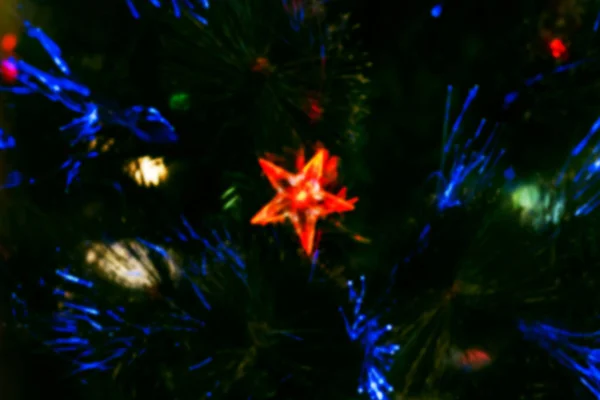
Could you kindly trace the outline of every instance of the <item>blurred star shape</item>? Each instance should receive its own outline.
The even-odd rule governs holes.
[[[332,177],[337,176],[337,158],[329,156],[329,152],[321,147],[305,165],[303,153],[298,156],[297,167],[300,172],[296,174],[289,172],[265,159],[260,158],[259,163],[265,175],[277,193],[274,198],[259,211],[251,220],[251,224],[264,226],[268,224],[279,223],[289,220],[300,239],[301,245],[307,255],[313,255],[316,227],[318,220],[330,214],[352,211],[359,198],[346,199],[346,188],[341,189],[337,194],[332,194],[323,188],[331,182]]]

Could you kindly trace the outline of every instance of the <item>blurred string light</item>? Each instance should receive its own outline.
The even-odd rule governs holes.
[[[173,253],[166,248],[141,239],[108,243],[87,243],[86,261],[93,268],[83,276],[70,267],[55,270],[57,284],[50,284],[41,279],[40,287],[51,289],[58,302],[58,309],[50,320],[40,316],[34,309],[29,309],[27,300],[17,292],[12,294],[13,313],[34,336],[41,337],[46,346],[73,363],[72,374],[78,374],[84,383],[88,374],[108,371],[114,377],[130,368],[135,368],[151,350],[147,346],[152,335],[169,332],[169,336],[161,336],[161,341],[170,338],[162,347],[171,345],[175,348],[197,336],[199,332],[208,328],[205,322],[207,314],[212,308],[204,288],[208,275],[223,274],[228,267],[245,283],[245,264],[241,258],[231,247],[229,234],[223,237],[214,233],[212,238],[205,239],[198,236],[186,219],[182,218],[184,228],[176,231],[178,241],[194,240],[204,245],[202,262],[196,263],[187,260],[183,263],[176,262]],[[133,310],[134,303],[128,302],[119,305],[119,299],[107,298],[106,286],[99,287],[98,275],[118,285],[136,289],[147,289],[153,287],[162,279],[178,282],[178,293],[183,293],[186,303],[190,305],[190,293],[199,303],[182,310],[176,294],[167,298],[163,296],[150,315],[140,317],[139,310]],[[189,363],[188,369],[192,374],[213,362],[214,355],[208,354],[204,345],[199,348],[187,349],[182,357]],[[205,398],[212,397],[212,392],[205,392]],[[213,383],[209,383],[210,388],[214,390]]]
[[[477,94],[479,87],[475,86],[470,90],[459,114],[451,126],[450,115],[453,88],[449,85],[447,96],[443,132],[441,163],[440,169],[433,174],[437,179],[437,185],[435,203],[440,211],[450,208],[467,205],[473,198],[490,185],[490,180],[494,177],[496,165],[504,153],[504,149],[497,149],[494,142],[498,125],[496,124],[486,133],[487,121],[482,119],[473,135],[462,142],[458,140],[464,131],[463,119],[470,106]]]
[[[299,31],[303,23],[308,20],[316,20],[319,24],[324,19],[326,11],[326,0],[281,0],[285,11],[290,16],[291,25],[294,30]]]
[[[433,18],[437,18],[441,17],[443,10],[443,5],[441,4],[437,4],[431,8],[431,15]]]
[[[99,288],[93,273],[77,274],[71,266],[55,269],[55,279],[39,280],[40,289],[50,289],[57,302],[57,308],[51,319],[39,315],[35,309],[29,309],[28,297],[21,296],[21,292],[12,292],[12,313],[35,337],[39,337],[49,349],[72,362],[72,374],[81,376],[83,383],[88,373],[111,371],[114,377],[127,367],[135,366],[136,361],[144,356],[149,337],[157,333],[166,331],[198,334],[196,333],[205,326],[203,321],[165,301],[165,311],[152,316],[151,322],[135,323],[136,318],[125,305],[115,305],[114,301],[107,299],[105,288]],[[148,273],[160,269],[159,262],[165,262],[173,273],[176,269],[165,250],[140,240],[133,245],[129,244],[107,245],[93,244],[89,247],[95,254],[87,253],[88,261],[94,263],[96,272],[118,275],[117,283],[136,288],[145,287],[152,284],[159,278],[157,272]],[[162,259],[153,264],[149,257],[150,251],[157,251]],[[208,311],[202,307],[195,307],[196,314]],[[129,263],[129,267],[123,267],[122,263]]]
[[[579,374],[581,383],[587,387],[597,399],[600,399],[600,348],[598,348],[598,342],[600,342],[600,331],[587,333],[580,333],[559,329],[546,324],[537,323],[529,324],[521,322],[519,327],[527,339],[537,342],[540,346],[546,350],[563,365]]]
[[[16,147],[16,141],[14,137],[7,134],[4,130],[0,129],[0,150],[3,150],[12,149]]]
[[[600,117],[594,123],[587,134],[575,147],[569,155],[557,178],[556,183],[558,187],[564,186],[566,194],[569,198],[569,202],[575,203],[574,216],[585,216],[592,212],[600,203],[600,173],[600,141],[595,137],[600,127]]]
[[[168,170],[162,157],[156,158],[152,158],[148,156],[143,156],[126,164],[125,169],[126,173],[140,186],[150,187],[153,186],[158,186],[166,180],[168,176]]]
[[[363,304],[366,292],[365,276],[360,276],[360,288],[355,288],[353,280],[348,282],[350,304],[354,306],[350,317],[346,315],[342,307],[340,307],[348,335],[352,341],[356,341],[361,344],[364,355],[359,382],[358,393],[368,395],[371,400],[392,400],[391,394],[394,390],[386,376],[393,363],[393,356],[400,350],[400,346],[396,344],[391,344],[383,337],[392,330],[392,325],[381,326],[379,316],[367,316],[363,310]]]
[[[60,269],[55,272],[61,281],[54,291],[59,307],[51,322],[52,338],[43,342],[54,352],[69,358],[73,364],[73,374],[92,372],[112,371],[114,377],[125,365],[130,366],[146,352],[145,344],[149,336],[162,331],[174,331],[197,332],[204,326],[203,322],[192,317],[178,309],[173,309],[152,323],[136,324],[128,321],[128,310],[125,306],[109,307],[102,306],[104,294],[96,290],[96,283],[77,276],[68,269]]]
[[[220,234],[214,229],[208,238],[200,236],[186,218],[182,216],[180,217],[181,226],[173,230],[172,235],[168,235],[163,239],[168,243],[188,243],[199,242],[203,244],[205,250],[202,255],[201,259],[185,260],[185,268],[181,270],[182,276],[195,286],[194,280],[220,273],[215,269],[219,269],[224,265],[228,266],[224,269],[233,272],[242,282],[247,283],[246,262],[240,253],[236,249],[230,234],[227,230]],[[195,290],[200,298],[204,298],[200,293],[197,286]],[[209,303],[205,303],[206,308],[210,308]]]
[[[138,289],[149,289],[158,285],[161,280],[161,272],[157,270],[152,259],[152,248],[136,240],[126,240],[108,244],[102,242],[88,243],[85,260],[88,265],[92,266],[97,273],[104,278],[125,288]],[[168,275],[173,281],[180,275],[180,267],[175,263],[170,255],[166,251],[163,255]]]
[[[71,142],[72,146],[83,141],[88,142],[95,139],[97,132],[107,125],[117,125],[125,127],[139,139],[143,141],[157,143],[174,142],[178,139],[173,127],[160,113],[157,109],[151,107],[135,106],[122,110],[117,111],[108,109],[92,101],[90,89],[72,80],[70,69],[63,58],[60,47],[39,28],[32,26],[27,20],[24,24],[26,35],[39,42],[42,47],[49,56],[59,73],[45,72],[20,59],[12,57],[3,62],[17,71],[17,82],[9,87],[0,87],[0,90],[6,91],[16,94],[41,94],[52,101],[60,103],[68,109],[78,115],[68,124],[60,128],[64,131],[76,132],[75,138]],[[98,152],[91,151],[78,157],[74,156],[65,162],[61,168],[67,171],[67,186],[76,178],[83,160],[98,157]]]
[[[236,207],[236,205],[240,203],[241,198],[237,191],[236,186],[231,186],[221,195],[221,199],[223,203],[223,210],[229,210]]]
[[[205,25],[208,23],[206,19],[199,14],[199,9],[206,10],[210,7],[209,0],[164,0],[166,1],[158,0],[148,0],[151,5],[157,8],[162,8],[165,3],[170,5],[165,6],[170,8],[176,18],[180,18],[183,14],[187,14],[199,22]],[[140,14],[134,3],[135,0],[125,0],[133,17],[136,19],[140,19]],[[140,2],[144,2],[146,0],[137,0]]]
[[[546,78],[547,76],[557,74],[571,70],[582,65],[591,60],[581,60],[559,66],[550,72],[545,74],[544,73],[540,73],[530,78],[526,79],[524,83],[526,87],[530,87]],[[519,91],[512,91],[504,96],[504,108],[508,108],[510,106],[518,99],[519,95]]]

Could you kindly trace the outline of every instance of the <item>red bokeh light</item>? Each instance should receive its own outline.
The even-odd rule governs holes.
[[[1,40],[1,47],[4,52],[10,53],[14,51],[17,45],[18,41],[17,36],[14,34],[10,33],[4,35]]]
[[[308,101],[306,112],[308,116],[312,122],[316,122],[320,120],[323,116],[324,110],[319,100],[314,98],[309,98]]]
[[[556,59],[562,58],[566,55],[567,49],[565,45],[561,39],[557,38],[554,39],[549,42],[549,46],[552,56]]]

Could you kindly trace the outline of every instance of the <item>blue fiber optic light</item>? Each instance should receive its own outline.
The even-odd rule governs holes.
[[[289,15],[291,26],[295,31],[299,31],[302,25],[308,17],[324,12],[323,9],[328,0],[282,0],[282,4],[285,12]]]
[[[574,62],[562,65],[559,66],[548,73],[539,73],[532,77],[527,79],[524,83],[526,87],[530,87],[536,83],[541,81],[548,76],[551,75],[557,74],[571,70],[591,60],[579,60]],[[519,95],[519,91],[512,91],[505,95],[504,100],[504,108],[508,108],[510,106],[518,99]]]
[[[18,71],[17,84],[7,87],[0,87],[0,90],[19,95],[32,94],[41,94],[51,101],[62,104],[69,111],[77,115],[71,122],[61,127],[61,131],[73,133],[75,137],[71,140],[71,145],[92,141],[104,126],[113,125],[125,127],[139,139],[146,142],[159,143],[171,143],[177,141],[178,137],[173,127],[160,113],[156,108],[137,105],[123,110],[112,110],[95,101],[89,88],[76,82],[71,75],[71,71],[62,55],[60,47],[38,27],[33,26],[28,22],[24,22],[26,34],[40,44],[50,58],[57,71],[44,71],[20,59],[10,58],[8,62],[13,63]],[[69,173],[67,181],[69,185],[77,175],[84,160],[97,157],[96,153],[72,156],[62,167]]]
[[[494,142],[498,125],[494,125],[490,131],[484,134],[487,127],[487,121],[482,119],[473,135],[460,143],[459,138],[464,131],[463,120],[465,115],[476,96],[479,88],[475,86],[470,90],[459,114],[450,128],[450,110],[452,102],[453,87],[449,85],[446,104],[443,133],[443,144],[440,169],[433,174],[437,179],[436,199],[435,200],[437,207],[440,211],[455,207],[467,205],[476,195],[489,186],[491,178],[495,176],[495,166],[504,153],[504,149],[496,149]]]
[[[584,138],[574,147],[560,171],[555,181],[556,190],[560,192],[565,199],[566,205],[575,217],[588,215],[600,205],[600,139],[596,136],[600,128],[600,117],[594,123]]]
[[[600,331],[587,333],[578,333],[560,329],[544,324],[538,323],[528,324],[521,322],[519,327],[527,339],[536,342],[562,364],[580,375],[580,380],[583,385],[587,387],[596,398],[600,399],[600,349],[598,346],[600,339]]]
[[[60,282],[53,291],[62,309],[56,312],[51,323],[54,338],[44,343],[55,352],[68,357],[74,364],[74,374],[91,370],[102,371],[111,370],[126,359],[131,363],[146,351],[143,344],[145,338],[158,332],[168,331],[175,332],[197,332],[204,327],[204,322],[175,307],[151,324],[138,325],[129,321],[126,307],[106,308],[98,305],[94,299],[100,299],[103,295],[95,290],[96,285],[92,280],[79,277],[68,268],[56,270],[56,274]],[[165,249],[145,241],[140,241],[147,249],[162,257],[165,262],[173,262]],[[132,251],[131,257],[135,257]]]
[[[60,73],[46,72],[22,60],[10,59],[16,66],[19,72],[17,85],[2,89],[17,94],[42,94],[50,100],[61,104],[71,111],[79,115],[71,123],[64,126],[63,130],[74,129],[79,132],[74,142],[83,139],[93,139],[95,134],[105,125],[118,125],[126,127],[140,139],[147,142],[172,142],[178,139],[171,124],[153,107],[134,106],[123,110],[110,110],[92,100],[90,88],[75,82],[72,78],[70,70],[58,45],[40,29],[26,22],[25,26],[27,35],[38,41]],[[146,132],[140,128],[141,124],[147,124],[156,128]]]
[[[73,364],[72,375],[113,370],[121,365],[128,365],[135,362],[146,353],[147,338],[159,332],[176,332],[180,334],[197,334],[206,324],[195,315],[202,315],[210,309],[201,307],[203,302],[199,301],[199,307],[195,308],[194,316],[169,302],[165,303],[167,307],[151,322],[140,324],[132,321],[128,312],[127,306],[105,306],[105,293],[97,288],[97,283],[94,278],[83,278],[67,267],[55,270],[57,284],[50,287],[43,279],[39,283],[41,287],[51,289],[59,305],[59,310],[54,313],[51,319],[40,318],[37,314],[29,311],[27,302],[16,291],[12,296],[13,315],[32,331],[34,336],[43,336],[43,343],[52,351],[69,360]],[[173,263],[165,249],[145,241],[140,241],[146,248],[148,252],[155,252],[166,263]],[[127,263],[126,258],[136,256],[132,250],[131,255],[121,255]]]
[[[163,8],[163,5],[171,10],[176,18],[180,18],[182,15],[187,14],[199,22],[205,25],[209,22],[198,13],[200,9],[204,10],[208,9],[210,5],[209,0],[172,0],[168,1],[154,0],[148,0],[152,6],[159,8]],[[139,19],[141,16],[134,4],[134,0],[126,0],[127,5],[132,15],[135,19]]]
[[[229,232],[225,231],[220,234],[214,229],[211,233],[210,238],[205,238],[200,236],[185,217],[181,216],[182,227],[174,231],[175,237],[168,236],[164,239],[168,242],[173,242],[178,241],[182,243],[196,241],[202,243],[204,247],[201,262],[197,263],[191,262],[186,267],[188,276],[201,277],[209,276],[211,264],[217,263],[221,266],[224,264],[228,266],[242,282],[247,282],[247,277],[246,264],[240,253],[234,249],[233,241]]]
[[[589,215],[600,203],[600,192],[599,188],[600,178],[600,141],[596,136],[600,127],[600,117],[594,123],[587,134],[571,152],[558,177],[557,184],[559,185],[566,180],[567,174],[573,168],[572,164],[579,164],[578,169],[573,169],[575,174],[572,180],[570,191],[571,200],[576,202],[575,216]]]
[[[365,353],[359,382],[358,393],[368,395],[371,400],[391,400],[390,394],[394,390],[386,377],[387,372],[391,369],[393,362],[393,355],[400,350],[400,346],[396,344],[387,344],[384,336],[393,329],[391,325],[380,326],[379,317],[370,317],[363,313],[362,308],[366,291],[365,276],[360,276],[360,289],[356,289],[353,281],[348,281],[349,295],[349,302],[354,306],[352,314],[348,317],[340,306],[348,335],[352,341],[360,342]]]
[[[73,362],[73,375],[90,371],[105,371],[114,369],[123,360],[132,360],[134,354],[142,355],[145,350],[140,344],[145,336],[153,333],[152,327],[131,325],[126,320],[124,308],[106,309],[97,306],[91,297],[84,296],[71,300],[74,292],[94,290],[94,282],[76,276],[67,269],[60,269],[55,272],[64,282],[53,291],[61,305],[61,310],[55,314],[52,320],[52,329],[54,338],[43,342],[54,352],[66,357]]]

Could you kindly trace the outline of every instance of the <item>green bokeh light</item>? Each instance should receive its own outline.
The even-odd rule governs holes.
[[[564,214],[565,208],[565,203],[563,197],[544,189],[541,186],[533,184],[523,184],[514,190],[511,197],[513,205],[517,209],[521,209],[521,221],[531,225],[537,230],[549,225],[555,225],[559,224]]]
[[[176,93],[171,96],[169,100],[169,107],[173,110],[186,111],[190,109],[190,95],[181,91],[180,93]]]

